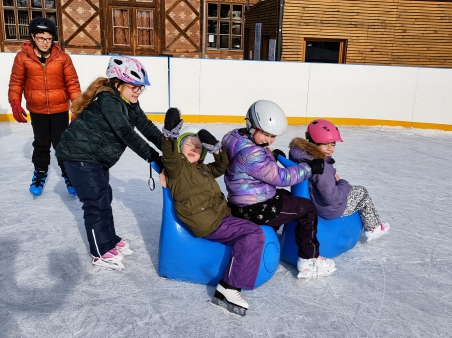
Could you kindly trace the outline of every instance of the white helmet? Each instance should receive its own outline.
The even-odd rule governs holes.
[[[248,110],[245,118],[246,122],[246,127],[248,131],[254,135],[255,129],[259,129],[267,133],[278,136],[283,135],[287,127],[287,119],[284,112],[278,105],[271,101],[265,100],[259,100],[252,104]]]

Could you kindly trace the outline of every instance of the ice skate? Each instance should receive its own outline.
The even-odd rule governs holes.
[[[211,301],[211,304],[227,310],[234,315],[245,316],[247,310],[249,306],[247,302],[244,298],[241,293],[241,289],[230,286],[221,280],[217,286],[215,293]]]
[[[304,259],[299,257],[297,263],[297,268],[299,272],[297,278],[301,279],[315,278],[319,277],[328,276],[332,274],[336,271],[334,260],[328,259],[320,256],[316,258]]]
[[[116,245],[115,249],[120,252],[125,256],[128,256],[133,254],[133,252],[130,248],[130,246],[128,242],[123,239],[121,239]]]
[[[371,242],[380,237],[388,233],[390,226],[388,223],[384,223],[385,222],[382,223],[374,229],[370,231],[365,231],[364,233],[365,243],[367,243]]]
[[[46,170],[41,170],[36,169],[34,172],[32,179],[32,182],[29,189],[30,193],[34,196],[32,197],[35,198],[40,195],[41,195],[48,175],[48,171]]]
[[[96,266],[102,267],[108,269],[117,270],[121,271],[124,269],[124,265],[122,264],[123,254],[115,249],[112,249],[100,257],[95,257],[93,256],[92,264]]]
[[[66,172],[63,171],[61,176],[63,177],[67,188],[68,193],[74,196],[74,197],[78,197],[77,196],[76,192],[69,179],[66,173]]]

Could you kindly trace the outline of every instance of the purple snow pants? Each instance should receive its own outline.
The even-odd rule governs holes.
[[[295,229],[295,238],[298,248],[298,256],[305,259],[314,258],[319,257],[319,243],[317,239],[317,211],[312,201],[301,197],[293,196],[288,193],[283,195],[282,209],[276,218],[267,224],[274,227],[278,227],[293,220],[297,220],[297,225]]]
[[[230,261],[223,275],[223,281],[232,286],[239,288],[244,288],[250,290],[254,289],[255,283],[259,269],[263,247],[265,240],[265,236],[261,228],[253,222],[231,216],[227,216],[223,220],[218,228],[212,233],[204,238],[208,240],[221,243],[232,246],[231,256]]]

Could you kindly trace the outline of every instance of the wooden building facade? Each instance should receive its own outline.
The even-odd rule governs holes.
[[[220,1],[200,0],[1,0],[0,34],[1,52],[17,52],[22,42],[28,38],[28,24],[31,19],[42,16],[53,20],[57,24],[58,36],[57,40],[64,51],[75,54],[118,54],[155,56],[163,54],[167,55],[192,57],[242,59],[244,52],[244,14],[247,7],[256,3],[260,0],[224,0]]]
[[[245,37],[246,49],[244,53],[244,59],[252,59],[269,60],[269,51],[275,46],[275,60],[310,62],[320,62],[406,66],[443,67],[452,68],[452,1],[405,0],[267,0],[254,5],[246,12]],[[255,51],[260,52],[256,59]],[[257,36],[259,43],[254,42]]]

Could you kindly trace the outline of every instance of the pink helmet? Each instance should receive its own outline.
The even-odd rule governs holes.
[[[106,73],[108,79],[114,78],[118,78],[123,81],[131,84],[138,85],[143,85],[147,86],[151,84],[148,79],[148,76],[143,64],[136,59],[128,56],[114,56],[110,58],[108,67]]]
[[[310,123],[307,128],[306,135],[306,139],[311,142],[321,144],[329,143],[338,141],[343,142],[338,129],[334,124],[326,120],[321,119],[315,120]]]

